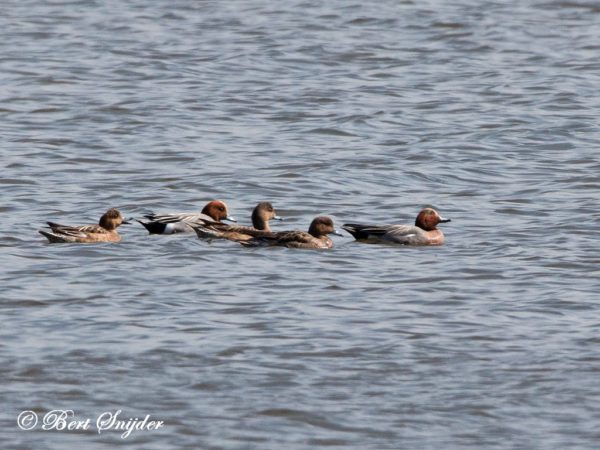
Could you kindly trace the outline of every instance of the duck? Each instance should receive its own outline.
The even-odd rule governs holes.
[[[437,228],[437,224],[451,222],[451,219],[442,218],[436,210],[432,208],[424,208],[417,215],[414,226],[410,225],[386,225],[364,224],[344,224],[342,228],[351,234],[356,240],[374,243],[383,242],[405,245],[417,246],[434,245],[443,245],[445,237],[442,231]]]
[[[233,222],[237,221],[229,215],[227,205],[222,200],[213,200],[206,204],[200,213],[177,213],[157,214],[151,213],[144,216],[148,221],[136,220],[146,228],[150,234],[168,234],[194,232],[194,230],[191,225],[196,223],[200,224],[206,221],[221,223],[221,220],[227,220]]]
[[[98,225],[93,225],[73,226],[63,225],[53,222],[47,222],[50,231],[42,230],[38,230],[40,234],[46,237],[50,243],[85,243],[108,242],[118,242],[122,240],[116,229],[123,224],[129,224],[130,222],[126,221],[120,211],[115,208],[110,208],[106,213],[101,216]]]
[[[308,232],[300,231],[262,232],[258,235],[248,240],[240,241],[240,244],[248,247],[265,246],[282,246],[290,248],[311,249],[329,249],[333,247],[333,241],[329,238],[328,234],[342,235],[335,229],[333,220],[329,217],[325,216],[320,216],[313,219],[310,225]]]
[[[256,232],[272,232],[268,221],[273,220],[283,220],[276,212],[274,206],[269,202],[259,202],[253,210],[251,217],[253,226],[233,225],[212,221],[204,221],[202,224],[197,221],[191,226],[197,234],[199,238],[217,238],[226,239],[234,241],[248,240],[253,237],[262,234]]]

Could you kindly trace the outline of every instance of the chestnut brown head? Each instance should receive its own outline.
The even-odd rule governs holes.
[[[223,220],[228,220],[233,222],[237,221],[233,217],[229,216],[227,205],[222,201],[218,200],[214,200],[205,205],[205,207],[201,210],[202,214],[208,215],[216,221],[219,222]]]
[[[426,231],[431,231],[436,229],[437,224],[442,223],[450,222],[452,220],[443,218],[432,208],[425,208],[419,212],[415,222],[416,226]]]

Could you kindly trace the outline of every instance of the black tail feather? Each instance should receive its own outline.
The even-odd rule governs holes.
[[[150,234],[162,234],[166,228],[166,224],[162,224],[164,223],[149,221],[151,222],[144,222],[140,220],[136,219],[135,220],[144,226]]]
[[[369,225],[357,224],[343,224],[341,228],[349,233],[356,239],[369,239],[369,233],[362,230],[369,227]]]
[[[47,224],[50,228],[58,228],[63,227],[65,226],[54,222],[52,222],[48,221]]]

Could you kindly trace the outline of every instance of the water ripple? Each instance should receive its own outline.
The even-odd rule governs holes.
[[[357,4],[303,0],[280,4],[209,2],[8,1],[0,18],[2,82],[0,114],[4,133],[0,248],[4,256],[1,344],[5,442],[8,447],[113,447],[122,442],[115,433],[17,433],[15,419],[21,409],[42,413],[65,406],[92,417],[108,409],[166,420],[164,432],[133,435],[127,443],[140,448],[191,447],[214,448],[476,448],[593,447],[597,441],[598,305],[598,153],[598,6],[588,2],[546,1],[536,3],[387,1]],[[287,249],[246,249],[229,242],[202,242],[191,236],[149,236],[138,223],[123,228],[120,245],[74,246],[48,245],[36,231],[49,220],[71,224],[95,223],[108,206],[119,207],[129,218],[149,212],[198,211],[212,198],[223,198],[241,223],[249,223],[253,205],[271,200],[286,222],[273,224],[276,229],[306,229],[314,215],[330,214],[339,226],[344,222],[412,223],[421,206],[434,206],[453,221],[442,226],[448,242],[441,248],[416,248],[359,244],[346,234],[330,252],[299,252]]]

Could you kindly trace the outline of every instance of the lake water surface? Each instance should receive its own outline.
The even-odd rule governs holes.
[[[597,448],[600,437],[600,4],[590,1],[312,1],[71,1],[5,0],[0,17],[1,291],[0,312],[1,449],[131,448],[276,449],[436,449]],[[47,219],[68,224],[94,223],[108,207],[118,207],[128,217],[149,212],[196,211],[213,198],[223,198],[239,221],[246,224],[256,202],[270,200],[286,222],[272,224],[276,229],[305,229],[315,215],[331,215],[339,226],[345,222],[408,223],[423,206],[433,206],[453,221],[443,225],[447,244],[433,249],[357,244],[350,236],[336,237],[332,251],[243,248],[232,242],[203,242],[190,235],[149,236],[139,224],[121,227],[121,244],[50,245],[37,232]],[[134,431],[125,440],[116,429],[97,433],[96,418],[120,410],[122,419],[145,417],[165,421],[160,429]],[[72,409],[77,420],[92,419],[88,430],[44,430],[41,423],[47,411]],[[41,420],[32,431],[20,430],[16,417],[30,409]]]

